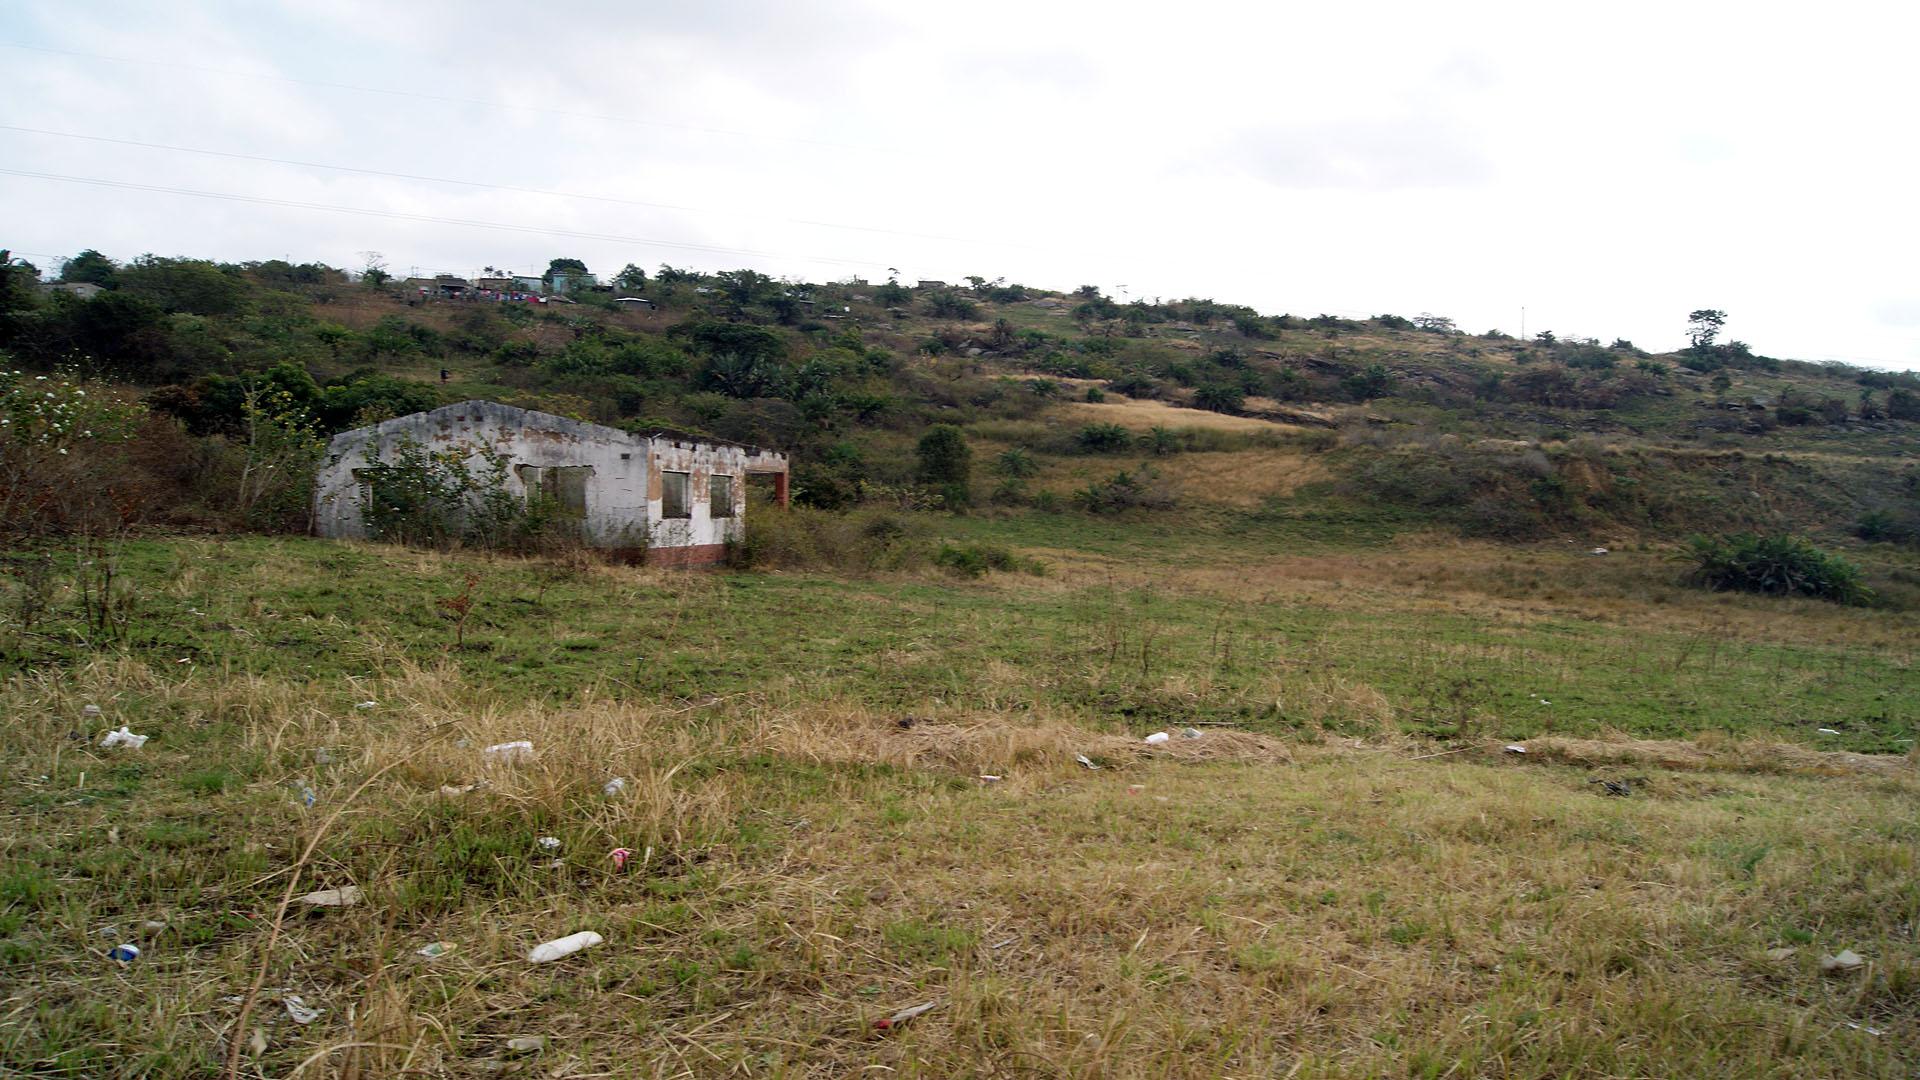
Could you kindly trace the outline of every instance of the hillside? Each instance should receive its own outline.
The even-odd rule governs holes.
[[[238,432],[247,387],[274,387],[284,409],[321,433],[447,401],[481,396],[611,424],[689,430],[793,451],[799,501],[832,509],[915,484],[910,447],[932,423],[959,424],[983,465],[1016,448],[1035,463],[1029,478],[974,469],[972,505],[1053,509],[1120,473],[1153,476],[1154,503],[1273,521],[1365,523],[1387,535],[1431,527],[1514,540],[1561,538],[1604,544],[1737,528],[1789,529],[1843,537],[1868,520],[1893,539],[1915,533],[1920,377],[1760,357],[1738,341],[1654,356],[1630,345],[1466,334],[1441,317],[1274,315],[1209,300],[1119,304],[1089,287],[1071,295],[977,279],[961,286],[777,282],[748,270],[708,274],[664,267],[638,290],[650,303],[616,302],[612,291],[577,290],[574,302],[541,304],[422,296],[418,286],[370,286],[329,268],[276,262],[235,266],[146,257],[121,267],[95,257],[75,264],[109,290],[89,300],[33,288],[19,270],[9,275],[0,346],[28,368],[68,364],[126,384],[197,437]],[[177,524],[191,520],[196,499],[167,499]]]

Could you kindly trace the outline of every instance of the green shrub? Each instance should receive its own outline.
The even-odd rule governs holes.
[[[1010,572],[1021,568],[1020,560],[1009,550],[998,545],[977,543],[943,543],[934,556],[934,563],[962,577],[980,578],[990,571]]]
[[[507,480],[510,463],[504,455],[484,444],[434,450],[408,437],[397,443],[391,459],[374,462],[358,473],[365,481],[361,498],[361,514],[370,538],[404,545],[442,548],[464,546],[493,550],[529,551],[549,547],[565,539],[567,525],[553,500],[545,496],[527,498],[510,489]],[[478,455],[483,467],[470,468],[469,455]]]
[[[790,509],[762,508],[746,518],[743,538],[729,547],[729,563],[740,568],[820,569],[855,572],[902,569],[926,565],[927,545],[918,537],[924,525],[917,516],[878,511],[837,512],[797,506]]]
[[[1119,472],[1106,481],[1097,481],[1074,493],[1075,503],[1088,513],[1111,514],[1138,509],[1172,509],[1177,503],[1177,498],[1170,484],[1150,465],[1142,465],[1137,470]]]
[[[1022,479],[1031,477],[1038,472],[1038,463],[1029,451],[1020,447],[1014,447],[1004,451],[996,457],[994,464],[995,471],[998,475],[1013,479]]]
[[[1723,537],[1696,536],[1690,539],[1687,555],[1696,565],[1688,576],[1692,583],[1718,591],[1741,591],[1772,595],[1804,595],[1846,604],[1863,604],[1872,600],[1872,592],[1862,583],[1860,569],[1840,557],[1821,551],[1805,539],[1784,535],[1761,535],[1744,533]]]
[[[1110,453],[1123,452],[1131,446],[1132,440],[1130,433],[1121,425],[1110,423],[1095,423],[1082,428],[1075,434],[1075,443],[1081,450],[1091,453]]]
[[[1859,538],[1868,542],[1920,545],[1920,505],[1905,513],[1884,509],[1872,511],[1862,516],[1854,528],[1854,534]]]

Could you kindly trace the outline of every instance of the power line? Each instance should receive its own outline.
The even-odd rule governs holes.
[[[793,258],[871,269],[881,265],[875,260],[857,260],[810,254],[790,254],[703,244],[669,241],[651,238],[456,218],[280,199],[232,193],[144,184],[109,179],[0,168],[0,174],[69,183],[127,190],[135,190],[271,206],[540,235],[643,245],[709,253],[739,255],[762,258]]]
[[[190,147],[5,124],[0,124],[0,130],[196,155],[241,160],[465,187],[694,213],[757,219],[899,237],[961,243],[985,244],[989,241],[972,238],[910,232],[882,228],[776,216],[590,194],[569,192],[350,166]],[[1023,245],[1006,244],[998,246],[1019,247]]]
[[[0,42],[1,47],[117,63],[168,68],[224,77],[261,80],[378,95],[535,113],[739,138],[782,142],[875,153],[902,154],[903,150],[805,138],[645,119],[615,114],[595,113],[502,101],[418,92],[267,74],[226,70],[170,61],[114,56],[14,42]]]

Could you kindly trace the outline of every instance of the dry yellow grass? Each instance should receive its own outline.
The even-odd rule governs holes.
[[[1044,716],[936,714],[903,729],[893,714],[854,703],[726,698],[672,707],[605,700],[502,706],[450,669],[405,668],[348,689],[215,673],[177,680],[134,663],[102,663],[61,678],[19,679],[5,689],[7,780],[41,808],[6,831],[8,864],[66,868],[63,898],[24,901],[37,958],[4,993],[0,1051],[15,1069],[60,1071],[50,1054],[79,1037],[104,1054],[93,1074],[206,1076],[227,1050],[237,995],[264,961],[266,994],[244,1039],[242,1076],[895,1074],[1137,1077],[1455,1075],[1891,1076],[1920,1041],[1913,1005],[1920,964],[1902,921],[1912,918],[1911,769],[1852,779],[1740,768],[1760,758],[1728,744],[1712,785],[1667,777],[1661,757],[1625,759],[1654,778],[1634,799],[1599,798],[1587,767],[1407,757],[1400,745],[1291,744],[1219,729],[1160,749]],[[297,850],[367,777],[298,887],[362,887],[362,905],[295,915],[268,956],[260,926]],[[63,737],[87,701],[139,720],[157,739],[133,758]],[[130,968],[105,964],[97,925],[162,921]],[[607,942],[553,966],[525,962],[531,944],[586,928]],[[192,779],[216,760],[252,769],[241,787],[193,796]],[[1871,959],[1859,973],[1823,977],[1816,959],[1844,947]],[[134,801],[85,795],[132,765],[142,781]],[[937,1008],[890,1036],[872,1029],[876,1017],[930,1000]],[[533,761],[488,764],[483,746],[529,737]],[[293,992],[324,1012],[311,1026],[289,1023],[281,998]],[[94,875],[99,859],[138,859],[139,874]],[[431,962],[413,951],[441,939],[457,949]],[[1072,760],[1083,749],[1111,767],[1089,772]],[[616,845],[634,852],[625,874],[607,859]],[[507,1049],[527,1036],[547,1040],[537,1054]],[[201,730],[232,731],[230,741],[194,742]]]
[[[1183,498],[1191,504],[1254,508],[1261,506],[1267,499],[1291,495],[1302,485],[1328,479],[1330,475],[1323,461],[1315,456],[1276,450],[1248,450],[1175,455],[1156,465],[1180,485]]]
[[[1296,426],[1252,417],[1236,416],[1199,409],[1183,408],[1152,400],[1128,398],[1115,394],[1102,403],[1071,402],[1060,405],[1053,414],[1063,422],[1073,425],[1097,423],[1112,423],[1136,432],[1145,431],[1157,426],[1172,429],[1189,428],[1246,433],[1259,432],[1294,432],[1303,430]]]

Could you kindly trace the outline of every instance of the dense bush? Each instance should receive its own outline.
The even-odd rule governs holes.
[[[569,540],[567,526],[551,498],[527,498],[508,487],[509,460],[488,446],[455,446],[436,450],[404,438],[390,458],[355,472],[364,482],[361,510],[368,537],[396,543],[439,548],[466,546],[490,550],[531,551],[557,546]],[[470,466],[473,455],[482,461],[480,469]]]
[[[1136,469],[1120,472],[1105,481],[1096,481],[1072,494],[1075,504],[1090,514],[1116,514],[1131,510],[1159,510],[1170,509],[1177,505],[1177,495],[1171,483],[1150,465],[1143,465]]]
[[[1131,447],[1132,437],[1126,428],[1114,423],[1097,423],[1084,426],[1073,437],[1077,448],[1088,453],[1112,453],[1123,452]]]
[[[743,538],[729,547],[729,563],[740,568],[820,569],[858,572],[907,569],[926,565],[930,557],[922,518],[877,510],[832,512],[806,507],[786,509],[760,508],[746,518]]]
[[[1741,591],[1772,595],[1804,595],[1846,604],[1863,604],[1871,600],[1872,592],[1864,585],[1859,569],[1842,558],[1820,550],[1805,539],[1791,536],[1744,533],[1723,537],[1696,536],[1689,540],[1686,557],[1696,564],[1687,576],[1692,583],[1718,591]]]
[[[957,543],[943,542],[933,556],[934,563],[951,571],[960,577],[980,578],[990,571],[1011,572],[1018,571],[1039,572],[1038,564],[1022,559],[1007,548],[995,544],[968,542]]]

